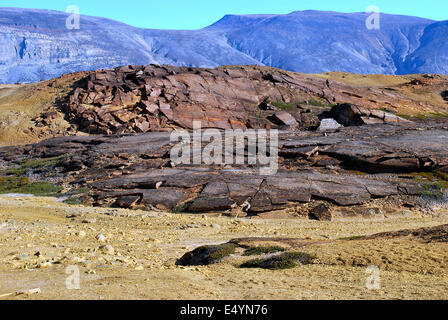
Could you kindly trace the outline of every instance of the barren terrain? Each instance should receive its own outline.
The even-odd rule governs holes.
[[[356,236],[406,229],[437,226],[448,223],[448,214],[425,218],[411,216],[377,221],[354,221],[323,222],[300,219],[245,219],[196,215],[180,215],[167,213],[69,206],[50,198],[29,198],[0,196],[0,296],[4,299],[448,299],[448,283],[447,242],[426,242],[406,238],[367,240],[356,240]],[[286,270],[243,269],[238,266],[247,258],[232,256],[216,264],[193,267],[176,266],[175,262],[186,252],[204,244],[221,244],[240,237],[280,237],[297,238],[319,243],[301,249],[317,256],[318,260],[310,264]],[[66,268],[72,265],[78,266],[80,271],[80,290],[68,290],[66,286]],[[380,269],[380,290],[370,290],[365,286],[368,275],[365,268],[376,264]],[[100,247],[109,244],[113,246],[114,253],[100,251]],[[40,287],[39,294],[15,294]],[[103,243],[95,238],[102,233],[106,239]]]

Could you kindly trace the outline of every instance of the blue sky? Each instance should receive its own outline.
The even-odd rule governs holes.
[[[78,5],[82,14],[105,17],[124,22],[139,27],[162,29],[198,29],[212,24],[227,14],[257,14],[264,13],[283,14],[298,10],[325,10],[345,12],[363,12],[369,5],[375,5],[379,7],[381,12],[418,16],[438,20],[448,20],[448,0],[442,0],[337,0],[131,0],[125,1],[103,0],[0,0],[0,7],[14,7],[48,9],[63,11],[70,5]]]

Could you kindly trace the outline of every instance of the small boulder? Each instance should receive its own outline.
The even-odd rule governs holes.
[[[170,105],[162,102],[159,103],[160,110],[166,117],[167,119],[172,120],[173,120],[174,116],[173,110],[172,110]]]
[[[106,242],[107,238],[102,234],[98,234],[96,237],[96,239],[100,242]]]
[[[137,204],[141,198],[141,196],[139,195],[130,195],[128,196],[123,196],[118,198],[113,205],[113,207],[123,208],[127,208],[127,209],[131,208]]]
[[[395,115],[379,110],[362,107],[346,103],[338,105],[332,108],[331,112],[330,112],[332,116],[337,122],[346,126],[359,126],[369,124],[394,123],[407,123],[412,122]]]
[[[104,245],[99,248],[100,252],[104,253],[105,254],[111,255],[115,254],[115,250],[112,245]]]
[[[310,218],[315,220],[324,221],[331,221],[332,219],[332,214],[331,210],[329,206],[325,204],[321,204],[317,206],[310,211]]]

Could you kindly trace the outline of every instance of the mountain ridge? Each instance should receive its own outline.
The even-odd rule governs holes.
[[[57,11],[33,9],[0,8],[0,83],[33,82],[50,79],[71,72],[113,68],[122,65],[166,64],[191,67],[217,67],[223,65],[254,65],[269,66],[302,73],[319,73],[338,71],[365,74],[396,74],[433,73],[448,74],[448,47],[440,39],[448,36],[448,21],[438,21],[422,18],[399,15],[381,14],[381,30],[367,30],[365,23],[368,13],[344,13],[311,10],[294,12],[282,15],[267,14],[259,15],[227,15],[210,26],[196,30],[163,30],[138,28],[111,19],[81,15],[81,30],[69,30],[65,28],[65,21],[69,14]]]

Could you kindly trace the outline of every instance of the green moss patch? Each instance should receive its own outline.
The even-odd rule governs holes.
[[[413,116],[406,114],[397,114],[397,116],[407,119],[429,120],[432,119],[444,119],[448,118],[448,113],[438,112],[428,112],[430,113],[423,114],[419,114],[415,116]]]
[[[312,99],[308,101],[308,105],[317,106],[317,107],[330,108],[336,106],[336,104],[328,104],[328,103],[317,100]]]
[[[82,201],[80,197],[78,196],[75,196],[71,197],[63,201],[65,204],[72,205],[77,205],[82,204]]]
[[[15,161],[15,165],[11,166],[0,173],[0,175],[16,176],[18,177],[23,176],[27,173],[31,171],[45,173],[51,173],[54,169],[58,165],[60,161],[70,156],[68,155],[63,155],[63,156],[48,158],[33,160],[24,160],[16,162]]]
[[[200,247],[196,249],[191,252],[186,253],[182,258],[178,260],[176,264],[179,265],[195,266],[200,265],[208,265],[216,263],[220,261],[224,258],[232,254],[234,254],[237,247],[238,246],[234,244],[226,243],[227,244],[215,245],[209,245]]]
[[[445,184],[441,182],[433,182],[429,183],[426,183],[422,184],[422,188],[419,195],[423,196],[436,199],[441,199],[443,196],[443,189],[445,189]]]
[[[14,163],[15,165],[5,169],[0,172],[0,194],[14,193],[27,194],[31,194],[37,196],[55,196],[61,192],[64,188],[45,181],[31,181],[26,175],[29,171],[52,172],[61,160],[69,156],[67,155],[57,157],[34,160],[25,160]]]
[[[383,107],[378,109],[381,111],[386,112],[392,114],[397,114],[397,111],[395,110]]]
[[[421,183],[422,188],[419,195],[432,198],[439,199],[443,197],[443,190],[448,188],[448,174],[441,171],[434,171],[432,172],[416,172],[409,174],[417,181]]]
[[[260,255],[269,254],[286,251],[286,249],[282,247],[277,246],[273,246],[269,247],[257,247],[246,249],[243,255],[246,256],[255,256]]]
[[[288,253],[283,253],[276,256],[264,259],[256,259],[250,260],[244,263],[239,267],[244,268],[259,268],[272,270],[276,270],[291,269],[296,267],[300,264],[301,265],[307,265],[312,263],[315,257],[309,254],[300,252],[286,252]]]
[[[272,105],[279,109],[284,110],[293,110],[297,109],[297,105],[292,103],[286,103],[281,101],[277,101],[277,102],[272,103]]]
[[[0,194],[14,193],[27,194],[31,194],[37,196],[54,196],[58,194],[63,188],[59,186],[56,186],[48,182],[30,182],[27,177],[5,176],[0,177]]]
[[[39,170],[43,171],[54,168],[58,165],[60,161],[70,156],[68,155],[63,155],[56,157],[48,158],[33,160],[26,160],[19,163],[20,168],[24,170]]]
[[[82,200],[83,195],[87,194],[89,193],[89,189],[85,188],[75,188],[77,189],[73,189],[63,195],[69,197],[65,200],[63,202],[70,205],[78,205],[83,203],[83,198]]]

